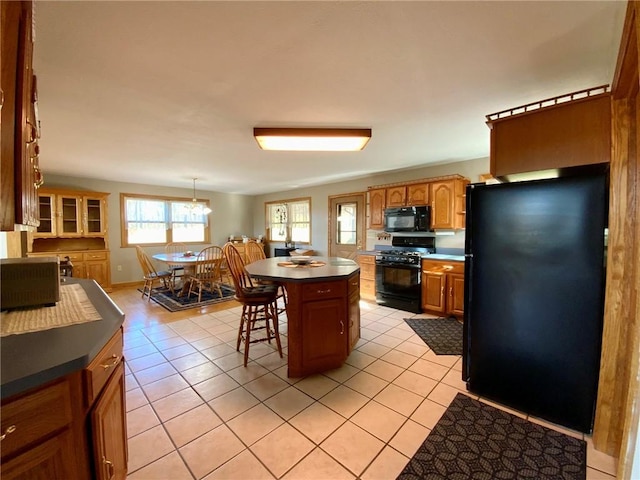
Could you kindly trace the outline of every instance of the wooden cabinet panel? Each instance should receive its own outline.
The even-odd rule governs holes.
[[[41,443],[27,452],[7,462],[2,465],[2,479],[7,480],[37,480],[62,479],[79,480],[86,477],[76,471],[73,459],[77,453],[74,447],[73,433],[68,429],[66,429],[54,437]]]
[[[465,227],[465,190],[466,186],[469,182],[466,180],[453,179],[431,183],[430,189],[431,207],[432,205],[431,218],[431,225],[432,229],[461,229]]]
[[[464,262],[452,262],[432,260],[422,260],[422,307],[424,311],[433,313],[460,316],[464,314]]]
[[[390,187],[386,189],[386,207],[401,207],[406,206],[407,190],[406,186],[402,186]]]
[[[71,395],[68,381],[61,381],[46,388],[16,399],[2,406],[1,415],[1,432],[13,431],[2,440],[2,457],[9,456],[13,453],[37,442],[43,437],[51,434],[68,425],[72,422],[71,402]]]
[[[375,255],[359,255],[357,260],[360,266],[360,297],[366,300],[375,300]]]
[[[462,316],[464,313],[464,274],[449,274],[447,280],[449,295],[448,304],[451,312],[455,315]]]
[[[428,182],[423,184],[415,184],[407,185],[407,195],[406,206],[422,206],[430,204],[429,199],[429,194],[430,186]]]
[[[445,301],[445,294],[444,296],[446,278],[443,273],[424,271],[423,269],[422,276],[422,308],[425,310],[441,313],[446,309]]]
[[[123,337],[122,333],[119,329],[84,371],[85,381],[85,396],[87,404],[91,404],[96,398],[101,391],[111,375],[123,359]]]
[[[16,224],[38,226],[38,206],[36,190],[37,142],[37,124],[35,118],[34,77],[32,67],[33,45],[33,21],[32,2],[27,0],[20,2],[2,2],[2,53],[2,88],[4,99],[2,107],[1,151],[0,226],[1,231],[13,231]]]
[[[487,121],[491,131],[490,173],[497,178],[527,172],[611,162],[611,98],[609,93],[571,101],[563,101],[553,105],[546,99],[547,106],[523,113]],[[571,94],[563,96],[566,100]]]
[[[305,369],[327,369],[340,366],[348,355],[347,349],[348,327],[345,309],[346,303],[344,298],[331,298],[324,300],[307,301],[303,303],[302,312],[302,337],[310,340],[304,343],[302,351],[302,361]]]
[[[125,419],[125,410],[124,364],[119,362],[109,381],[92,411],[91,418],[93,436],[94,462],[95,471],[97,480],[125,480],[127,475],[127,439]]]
[[[348,353],[350,353],[355,347],[360,337],[360,307],[359,303],[360,297],[360,288],[359,275],[355,274],[348,278],[349,285],[348,290],[349,299],[348,310]]]
[[[382,230],[384,227],[384,210],[386,207],[386,189],[375,189],[369,191],[369,215],[370,219],[368,228]]]

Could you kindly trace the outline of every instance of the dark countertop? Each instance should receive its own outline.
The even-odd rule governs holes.
[[[284,282],[313,282],[325,280],[334,280],[351,275],[359,270],[359,266],[355,261],[344,258],[336,257],[310,257],[312,260],[324,262],[327,264],[319,267],[309,267],[299,266],[294,268],[290,267],[279,266],[276,264],[287,261],[287,257],[272,257],[249,264],[245,267],[248,273],[253,277]]]
[[[103,320],[45,330],[38,332],[5,336],[0,339],[0,362],[1,398],[4,399],[84,368],[91,362],[124,321],[124,314],[95,281],[66,277],[66,283],[80,283]]]

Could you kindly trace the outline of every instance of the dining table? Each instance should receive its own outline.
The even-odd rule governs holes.
[[[287,306],[288,376],[296,378],[337,368],[341,366],[360,338],[360,311],[359,264],[353,260],[337,257],[322,257],[312,256],[298,264],[286,257],[274,257],[256,261],[244,266],[247,272],[253,278],[278,282],[285,287],[287,298]]]
[[[191,279],[196,273],[196,268],[199,261],[198,258],[199,252],[176,252],[172,253],[161,253],[153,255],[152,258],[164,263],[170,267],[183,266],[184,270],[183,281],[182,287],[177,296],[181,296],[187,293],[189,290]]]

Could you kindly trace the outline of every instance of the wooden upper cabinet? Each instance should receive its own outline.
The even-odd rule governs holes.
[[[565,168],[611,162],[611,97],[604,87],[597,87],[592,89],[581,91],[488,115],[487,123],[491,130],[490,173],[497,178],[511,176],[522,173]]]
[[[430,194],[431,202],[431,225],[432,229],[461,229],[465,227],[465,189],[469,181],[460,179],[450,179],[431,183],[431,190]]]
[[[386,207],[401,207],[406,206],[407,192],[407,187],[403,185],[402,186],[390,187],[386,189]]]
[[[384,210],[386,206],[386,189],[375,189],[369,191],[369,211],[370,219],[369,228],[374,229],[384,229]]]
[[[32,1],[2,2],[2,53],[2,88],[4,99],[1,111],[2,118],[1,141],[1,165],[2,173],[0,193],[0,230],[5,231],[13,231],[16,225],[38,226],[38,203],[36,185],[40,183],[35,171],[38,164],[37,139],[39,132],[36,116],[35,96],[35,81],[32,68],[33,44]]]
[[[107,224],[106,217],[108,193],[85,191],[50,189],[41,188],[38,193],[39,205],[39,225],[34,235],[35,238],[58,237],[62,238],[81,237],[105,237],[107,232]]]
[[[406,206],[420,206],[429,205],[429,183],[424,183],[422,184],[413,184],[407,185],[407,193]]]

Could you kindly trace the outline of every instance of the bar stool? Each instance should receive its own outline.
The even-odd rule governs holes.
[[[242,310],[238,332],[236,350],[240,352],[240,344],[244,341],[244,366],[247,367],[250,344],[260,342],[275,340],[280,358],[283,356],[279,332],[277,304],[278,289],[277,285],[254,285],[244,267],[244,263],[239,252],[230,242],[222,248],[234,283],[236,300],[242,303]],[[252,337],[255,331],[265,329],[265,336],[256,338]]]

